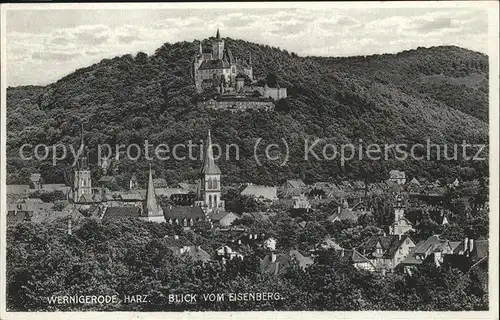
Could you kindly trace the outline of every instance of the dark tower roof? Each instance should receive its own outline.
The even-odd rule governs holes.
[[[219,29],[217,29],[216,38],[216,39],[220,40],[221,39]]]
[[[207,144],[206,149],[204,155],[204,159],[201,170],[202,175],[213,174],[221,174],[221,172],[217,165],[215,164],[212,147],[211,137],[210,130],[208,131]]]
[[[86,147],[84,143],[84,135],[83,122],[81,125],[81,143],[80,148],[82,148],[81,154],[79,154],[79,159],[78,157],[77,166],[78,170],[88,170],[88,152]]]

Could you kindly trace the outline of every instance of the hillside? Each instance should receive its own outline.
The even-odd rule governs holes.
[[[7,88],[8,135],[7,146],[8,162],[8,183],[25,183],[32,170],[40,170],[48,183],[64,180],[67,163],[53,168],[50,159],[43,163],[19,160],[19,147],[26,143],[35,144],[78,143],[79,119],[83,119],[86,130],[86,139],[91,149],[91,162],[95,165],[97,143],[119,144],[140,143],[147,139],[153,145],[185,143],[190,139],[196,142],[205,137],[207,129],[211,128],[215,142],[222,144],[238,143],[242,160],[219,161],[225,183],[251,181],[256,183],[277,184],[287,178],[300,177],[307,181],[321,181],[347,178],[384,179],[391,168],[404,169],[410,176],[417,175],[433,178],[451,175],[470,179],[484,173],[487,162],[427,161],[350,161],[343,167],[336,161],[303,161],[304,138],[327,138],[333,143],[359,142],[384,144],[425,142],[428,138],[434,143],[488,143],[488,59],[484,55],[456,47],[419,48],[393,55],[341,58],[300,57],[277,48],[226,38],[226,44],[236,56],[247,57],[251,51],[255,77],[262,78],[271,73],[276,75],[280,85],[288,87],[289,96],[273,113],[251,112],[237,113],[209,111],[196,106],[194,85],[190,75],[190,60],[198,47],[198,42],[166,43],[151,56],[142,53],[107,59],[86,68],[80,69],[54,83],[44,87],[34,86]],[[277,142],[285,136],[290,146],[291,156],[287,165],[280,167],[279,163],[265,162],[259,168],[252,157],[253,143],[258,136],[267,141]],[[169,183],[195,179],[199,168],[199,161],[172,161],[153,161],[156,175],[165,177]],[[125,181],[137,169],[143,182],[147,161],[141,158],[138,162],[123,160],[115,164],[117,174]],[[101,174],[94,169],[96,179]]]

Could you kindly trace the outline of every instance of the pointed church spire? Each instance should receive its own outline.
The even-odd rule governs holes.
[[[217,165],[215,164],[212,145],[211,136],[210,130],[208,130],[207,144],[204,155],[204,159],[202,167],[201,173],[205,175],[210,174],[220,174],[221,172]]]
[[[159,212],[158,207],[156,201],[156,197],[153,182],[151,165],[150,163],[149,173],[148,184],[146,194],[146,201],[144,209],[144,215],[149,216],[158,216]]]
[[[219,40],[221,39],[219,29],[218,27],[216,35],[216,39]]]
[[[200,40],[199,47],[199,54],[202,55],[203,54],[202,45],[201,41]]]
[[[88,169],[88,158],[87,150],[85,146],[84,139],[84,134],[83,121],[81,124],[81,142],[80,144],[81,152],[79,155],[78,161],[77,164],[79,170],[84,170]]]

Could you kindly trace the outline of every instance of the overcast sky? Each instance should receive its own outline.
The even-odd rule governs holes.
[[[214,35],[217,28],[221,30],[221,36],[235,38],[279,47],[303,56],[308,55],[335,56],[366,55],[380,53],[394,53],[420,46],[455,45],[486,53],[488,20],[485,9],[458,8],[454,9],[433,8],[429,9],[324,9],[318,10],[269,8],[265,9],[204,9],[84,10],[10,10],[6,11],[7,63],[7,85],[12,86],[33,84],[44,85],[55,81],[79,68],[98,62],[103,59],[140,51],[150,54],[164,43],[207,38]]]

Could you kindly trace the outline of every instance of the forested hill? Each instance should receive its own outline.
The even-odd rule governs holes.
[[[45,87],[30,86],[7,88],[8,130],[8,183],[25,183],[31,171],[39,169],[47,182],[60,182],[67,165],[62,164],[54,168],[50,162],[23,161],[19,160],[19,147],[25,143],[35,144],[78,143],[79,118],[85,123],[86,140],[91,150],[91,160],[95,164],[96,146],[100,143],[120,144],[141,143],[146,139],[152,144],[166,143],[170,145],[203,139],[210,127],[215,141],[222,144],[237,143],[240,147],[240,160],[218,161],[226,182],[281,183],[285,178],[299,177],[307,181],[331,181],[347,178],[362,178],[383,179],[392,168],[404,169],[408,175],[427,177],[459,176],[467,180],[478,175],[488,163],[468,162],[385,161],[353,160],[342,166],[336,161],[303,161],[305,138],[327,138],[334,144],[365,142],[383,144],[424,142],[428,139],[435,143],[488,143],[488,59],[484,55],[456,47],[421,48],[392,55],[344,58],[301,57],[277,48],[226,38],[226,43],[236,56],[247,57],[251,53],[255,76],[273,82],[276,77],[281,87],[288,87],[289,98],[279,103],[276,111],[233,113],[201,109],[195,105],[195,90],[191,76],[192,57],[199,47],[197,42],[166,43],[151,56],[141,53],[108,59],[77,71]],[[269,142],[278,142],[279,138],[286,137],[290,147],[291,157],[284,167],[275,162],[265,162],[259,167],[252,156],[254,140],[259,137]],[[200,162],[178,161],[154,161],[157,176],[165,177],[169,182],[196,179]],[[123,181],[136,169],[143,179],[148,163],[143,157],[138,162],[123,160],[114,164],[116,172]],[[204,40],[203,46],[209,46],[209,40]]]

